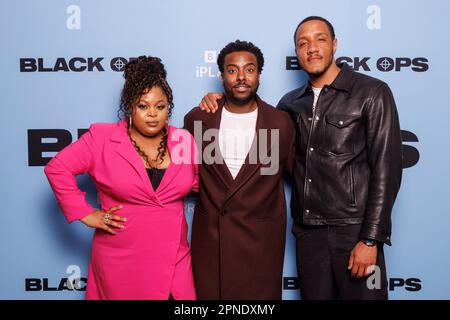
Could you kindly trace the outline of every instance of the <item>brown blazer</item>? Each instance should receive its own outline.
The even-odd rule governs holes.
[[[279,129],[279,170],[273,175],[261,175],[260,168],[269,165],[262,165],[258,158],[258,164],[249,164],[249,155],[234,181],[225,163],[219,164],[203,164],[199,166],[200,181],[199,196],[193,219],[192,239],[192,261],[197,297],[201,299],[281,299],[283,262],[284,258],[286,221],[286,206],[283,175],[284,171],[292,172],[294,154],[295,128],[288,114],[278,110],[257,98],[258,114],[255,129]],[[221,100],[216,114],[206,113],[197,108],[192,109],[184,118],[184,127],[194,135],[194,121],[202,121],[202,133],[209,128],[219,128],[224,100]],[[197,141],[200,153],[212,142],[208,141],[201,142]],[[251,148],[257,147],[256,138]],[[267,133],[269,143],[271,134]]]

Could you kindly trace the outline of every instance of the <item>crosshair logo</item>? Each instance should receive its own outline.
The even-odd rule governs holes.
[[[123,71],[126,64],[127,64],[127,60],[125,58],[119,57],[115,57],[117,58],[112,59],[110,65],[112,70],[114,71],[121,72]]]
[[[378,65],[378,70],[383,71],[391,71],[394,67],[394,62],[391,58],[385,57],[386,58],[382,58],[377,61]]]

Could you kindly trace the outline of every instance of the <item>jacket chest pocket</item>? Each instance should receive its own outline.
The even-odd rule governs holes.
[[[323,137],[321,145],[321,149],[327,153],[337,156],[348,155],[354,153],[354,142],[358,133],[358,129],[360,126],[360,115],[325,115],[325,124],[323,130]]]

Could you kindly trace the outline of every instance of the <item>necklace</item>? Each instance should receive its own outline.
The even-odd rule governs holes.
[[[160,145],[156,159],[152,160],[156,165],[157,166],[152,165],[152,164],[148,155],[141,149],[137,143],[131,136],[130,132],[128,131],[129,136],[133,146],[140,156],[145,163],[147,168],[152,169],[158,169],[160,165],[164,162],[164,158],[167,147],[167,133],[163,131],[163,136]],[[160,159],[159,163],[158,164],[158,159]]]

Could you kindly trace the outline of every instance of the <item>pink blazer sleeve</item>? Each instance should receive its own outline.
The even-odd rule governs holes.
[[[93,162],[93,153],[95,149],[94,144],[94,126],[91,126],[89,130],[84,134],[75,142],[65,148],[54,157],[46,166],[44,171],[61,209],[69,223],[83,218],[95,210],[85,199],[86,193],[80,190],[75,177],[78,175],[89,172]]]

